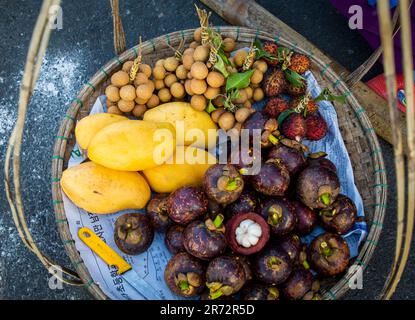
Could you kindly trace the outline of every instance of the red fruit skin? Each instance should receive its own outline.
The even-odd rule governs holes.
[[[306,121],[303,116],[304,115],[298,114],[293,114],[290,116],[283,122],[282,127],[282,132],[285,137],[294,140],[301,140],[306,134]]]
[[[278,46],[276,43],[272,42],[265,42],[263,45],[263,50],[272,55],[276,55],[277,54]],[[278,59],[273,60],[267,59],[269,58],[264,58],[264,59],[268,64],[270,66],[277,66],[279,62],[278,63]]]
[[[280,97],[274,97],[269,99],[264,109],[264,113],[271,117],[272,118],[277,118],[281,113],[290,108],[290,106],[288,102],[284,99]]]
[[[309,115],[306,119],[306,128],[307,126],[306,134],[306,138],[309,140],[316,141],[321,139],[325,137],[327,133],[327,124],[325,120],[318,114],[311,114],[313,115]]]
[[[230,248],[236,253],[244,255],[250,255],[258,252],[263,249],[268,242],[270,237],[270,229],[267,223],[263,217],[255,213],[250,212],[248,213],[241,213],[236,215],[231,219],[230,219],[226,225],[226,232],[225,234],[227,242]],[[262,230],[262,234],[258,242],[255,246],[248,248],[239,245],[236,239],[236,230],[242,221],[246,220],[249,219],[259,224]]]

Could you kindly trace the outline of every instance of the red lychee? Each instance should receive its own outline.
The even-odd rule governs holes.
[[[270,97],[272,97],[276,96],[280,94],[285,90],[287,83],[284,73],[281,69],[274,69],[273,71],[266,76],[264,81],[263,82],[263,89],[266,95]]]
[[[269,54],[275,56],[275,59],[271,59],[264,57],[264,59],[268,64],[270,66],[274,66],[278,65],[279,61],[278,62],[277,55],[278,45],[274,42],[273,42],[268,41],[263,44],[263,50],[267,52]]]
[[[302,114],[299,114],[295,113],[291,115],[283,122],[282,127],[282,132],[285,137],[290,139],[299,141],[300,140],[305,136],[306,132],[306,123],[305,119]]]
[[[294,96],[296,97],[305,95],[307,87],[307,84],[305,80],[301,80],[304,85],[302,87],[300,86],[296,86],[291,83],[288,83],[286,87],[286,91],[289,95]]]
[[[284,99],[280,97],[274,97],[269,99],[264,109],[264,113],[271,117],[272,118],[277,118],[281,113],[290,108],[289,103]]]
[[[290,64],[289,69],[300,74],[302,74],[309,70],[311,62],[308,56],[302,54],[296,53],[294,53],[291,58],[290,60]]]
[[[327,124],[323,117],[320,114],[316,113],[311,115],[310,115],[305,119],[307,129],[306,132],[306,139],[314,141],[319,140],[325,137],[327,133]]]

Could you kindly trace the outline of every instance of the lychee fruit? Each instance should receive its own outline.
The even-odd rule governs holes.
[[[282,127],[282,132],[285,137],[290,139],[299,141],[300,140],[305,136],[306,132],[306,123],[305,119],[302,114],[298,114],[296,113],[291,115],[283,122]]]
[[[278,65],[279,62],[277,58],[278,45],[276,43],[268,41],[263,44],[263,50],[267,52],[269,54],[275,56],[275,59],[271,59],[264,57],[264,59],[268,64],[270,66],[274,66]]]
[[[307,129],[306,132],[306,138],[309,140],[316,141],[321,139],[324,138],[327,133],[327,124],[323,117],[320,114],[317,113],[310,115],[305,119]]]
[[[284,99],[280,97],[274,97],[269,99],[263,111],[266,114],[272,118],[277,118],[281,113],[290,108],[290,106],[288,102]]]
[[[299,73],[297,74],[302,74],[309,70],[311,62],[308,56],[302,54],[296,53],[294,53],[291,57],[290,61],[290,65],[288,68],[293,71]]]
[[[287,81],[285,77],[284,72],[280,69],[274,69],[273,71],[268,74],[263,82],[263,89],[266,95],[270,97],[273,97],[278,95],[282,93],[285,89],[287,85]]]
[[[298,97],[299,96],[304,96],[306,93],[307,85],[306,80],[301,80],[301,81],[303,84],[303,86],[295,86],[294,84],[290,83],[287,84],[286,89],[286,93],[292,96]]]

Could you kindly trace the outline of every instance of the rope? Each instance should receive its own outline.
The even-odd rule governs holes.
[[[119,55],[125,51],[126,49],[126,44],[125,35],[119,11],[119,1],[117,0],[110,0],[111,8],[112,9],[113,25],[114,46],[116,54]]]
[[[28,104],[37,79],[50,36],[52,30],[49,26],[49,7],[60,4],[60,0],[44,0],[34,30],[30,44],[23,77],[21,84],[18,106],[18,116],[7,146],[4,168],[4,179],[6,195],[11,211],[13,220],[19,235],[26,247],[35,254],[48,271],[52,273],[50,268],[61,269],[63,274],[70,277],[70,279],[63,278],[58,274],[53,274],[56,278],[65,283],[73,285],[83,285],[82,281],[76,273],[66,268],[61,267],[54,263],[39,250],[28,228],[25,215],[21,193],[20,176],[20,158],[22,141],[24,126]],[[12,185],[10,175],[11,171],[9,166],[12,160],[12,165],[14,196],[11,187]]]

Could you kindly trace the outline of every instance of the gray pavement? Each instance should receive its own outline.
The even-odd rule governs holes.
[[[50,187],[50,172],[52,149],[54,138],[66,109],[77,92],[99,67],[114,56],[112,37],[112,22],[108,0],[73,1],[63,1],[63,30],[53,32],[37,86],[30,103],[26,126],[22,160],[22,180],[24,203],[30,228],[41,249],[57,262],[70,266],[55,226]],[[292,1],[262,0],[260,4],[305,36],[326,52],[348,68],[353,69],[363,62],[372,51],[358,33],[349,29],[346,20],[326,1]],[[31,34],[41,4],[41,0],[0,0],[0,28],[2,36],[0,62],[0,162],[3,168],[5,148],[16,114],[18,91]],[[91,299],[89,293],[85,289],[65,286],[63,290],[50,290],[48,286],[48,275],[33,255],[27,251],[18,236],[12,221],[4,192],[0,192],[0,299]],[[166,1],[145,1],[123,0],[120,5],[127,37],[127,46],[133,46],[140,35],[147,39],[177,30],[196,27],[198,22],[191,1],[184,0]],[[349,291],[346,299],[374,299],[381,289],[391,263],[394,250],[396,197],[392,147],[381,140],[390,183],[385,227],[370,266],[364,274],[364,290]],[[399,299],[415,299],[414,275],[415,265],[413,251],[410,261],[395,297]],[[226,25],[217,15],[213,14],[211,22],[216,25]],[[2,169],[0,175],[0,189],[4,190]],[[370,74],[375,75],[382,71],[379,65]]]

